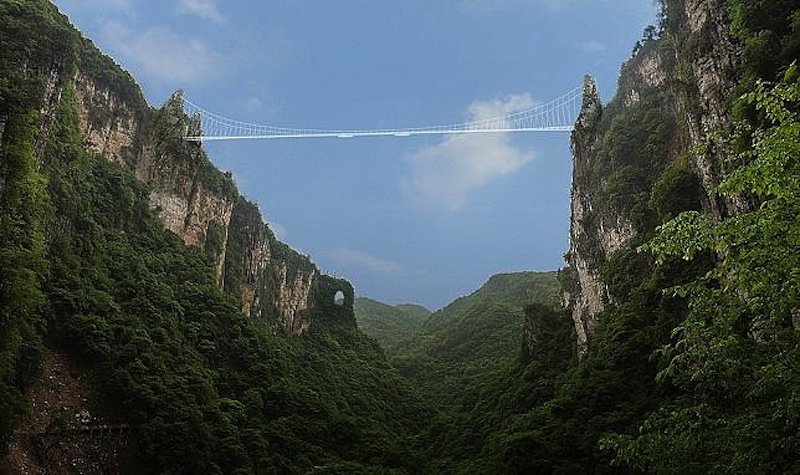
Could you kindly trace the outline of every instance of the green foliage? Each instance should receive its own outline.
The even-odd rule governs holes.
[[[394,353],[399,346],[416,337],[423,323],[430,315],[430,311],[421,306],[411,304],[391,306],[366,298],[357,298],[354,305],[355,315],[360,329],[369,336],[377,340],[380,345],[390,354]]]
[[[154,146],[158,158],[165,162],[169,162],[174,170],[179,170],[187,180],[194,184],[203,186],[207,191],[225,198],[230,202],[235,202],[238,197],[238,192],[230,173],[222,172],[214,166],[198,142],[187,142],[184,138],[189,130],[196,126],[194,120],[186,115],[183,109],[182,91],[171,95],[169,100],[156,112],[150,138]]]
[[[426,330],[430,332],[438,331],[449,324],[458,320],[460,315],[478,302],[493,302],[521,309],[525,304],[534,301],[550,305],[558,305],[560,300],[560,289],[555,272],[517,272],[519,273],[498,274],[493,276],[478,290],[467,296],[458,298],[439,311],[435,312],[425,324]]]
[[[0,110],[6,109],[9,113],[0,147],[0,265],[0,445],[6,442],[25,404],[22,392],[28,381],[35,373],[42,351],[41,329],[42,325],[42,306],[46,302],[40,285],[48,270],[45,254],[46,245],[43,224],[49,211],[49,200],[46,192],[47,180],[39,171],[34,156],[34,127],[39,117],[33,108],[20,103],[6,102],[4,97],[0,97]]]
[[[246,259],[245,252],[247,246],[251,243],[247,240],[251,236],[259,236],[258,230],[262,229],[261,214],[257,207],[240,196],[234,205],[229,226],[230,231],[227,242],[224,279],[223,287],[229,294],[236,296],[241,294],[241,286],[244,282],[245,263]]]
[[[417,473],[425,469],[414,437],[430,414],[420,397],[388,363],[378,345],[351,326],[318,326],[307,338],[271,334],[261,321],[245,319],[237,302],[218,288],[210,256],[222,246],[223,230],[211,227],[205,249],[189,248],[163,226],[150,209],[149,193],[130,172],[84,151],[71,80],[75,67],[87,68],[127,101],[141,94],[114,65],[79,37],[50,2],[1,0],[0,14],[0,119],[5,123],[0,164],[0,403],[0,439],[4,444],[26,406],[23,394],[44,350],[43,340],[81,359],[99,393],[118,417],[132,425],[138,473],[335,473],[340,469],[352,473]],[[231,179],[217,171],[196,147],[181,141],[182,126],[190,125],[174,103],[154,116],[154,152],[196,184],[234,200],[239,198]],[[268,235],[269,245],[284,263],[312,268],[310,261]],[[43,107],[43,81],[53,67],[61,74],[57,99]],[[38,112],[47,109],[52,115],[42,118]]]
[[[673,218],[681,212],[693,210],[698,211],[702,202],[703,192],[700,181],[695,172],[690,168],[686,159],[679,159],[671,164],[667,168],[653,185],[650,196],[649,205],[657,214],[660,222],[665,222]]]
[[[558,301],[558,284],[555,272],[523,272],[511,274],[501,274],[494,276],[482,287],[471,295],[457,299],[445,308],[434,313],[425,321],[414,339],[398,345],[390,353],[393,363],[401,373],[415,383],[438,404],[446,404],[451,394],[458,394],[464,387],[504,367],[518,355],[522,336],[523,306],[532,301],[553,305]]]
[[[123,69],[109,56],[99,53],[92,41],[81,36],[76,45],[75,55],[77,69],[91,78],[98,84],[106,88],[120,99],[136,109],[148,109],[145,99],[140,88],[131,75]]]
[[[452,395],[457,394],[470,384],[502,368],[518,355],[522,329],[522,312],[520,308],[494,302],[478,301],[454,317],[454,321],[448,322],[435,331],[423,330],[417,338],[397,348],[391,360],[395,367],[426,394],[438,406],[446,406],[452,403]]]
[[[728,0],[733,31],[743,43],[742,86],[747,89],[752,88],[759,79],[768,80],[778,79],[788,65],[797,58],[797,54],[800,49],[800,12],[795,1],[791,0]]]
[[[269,333],[263,323],[276,313],[266,302],[260,319],[243,318],[238,300],[243,283],[275,291],[275,269],[249,276],[245,251],[259,241],[291,272],[315,270],[311,261],[277,240],[261,220],[259,209],[239,196],[230,176],[217,171],[197,144],[186,144],[182,135],[197,124],[183,113],[178,94],[159,111],[149,110],[133,80],[73,29],[46,0],[0,0],[0,120],[5,123],[0,171],[0,441],[6,441],[25,405],[24,392],[48,341],[81,358],[100,392],[120,417],[130,422],[140,455],[139,473],[611,473],[798,472],[800,401],[798,338],[800,210],[800,83],[796,66],[786,66],[800,53],[800,15],[794,1],[724,1],[744,53],[738,69],[741,89],[751,91],[734,109],[746,122],[731,142],[736,152],[726,169],[733,170],[716,192],[727,197],[744,197],[758,205],[749,212],[718,221],[700,212],[702,190],[686,159],[671,160],[681,141],[671,94],[637,83],[638,100],[619,97],[602,111],[590,170],[578,170],[596,205],[582,225],[598,226],[604,217],[623,214],[638,231],[637,245],[652,235],[658,222],[669,220],[639,253],[627,247],[597,263],[611,298],[600,318],[587,355],[576,362],[572,321],[557,309],[560,287],[554,273],[496,275],[478,291],[433,314],[416,307],[390,307],[363,300],[357,303],[363,327],[386,345],[391,365],[377,343],[355,329],[345,309],[328,302],[312,310],[315,324],[305,337]],[[203,249],[189,248],[161,225],[149,208],[148,191],[129,173],[83,150],[71,81],[78,70],[133,106],[160,161],[189,183],[225,197],[234,207],[227,243],[222,228],[211,226]],[[682,35],[674,30],[685,20],[682,2],[670,0],[665,4],[661,40],[649,28],[644,46],[625,67],[627,78],[643,57],[658,52],[685,102],[697,91],[688,59],[714,45],[707,31]],[[57,72],[61,103],[42,105],[45,76]],[[227,244],[223,292],[217,286],[212,259]],[[326,278],[319,281],[326,291],[347,283]],[[757,82],[784,74],[784,82],[773,87]],[[108,120],[100,109],[89,120]],[[562,272],[566,291],[575,284]],[[57,105],[53,118],[39,115]],[[523,324],[530,330],[522,346]]]
[[[652,228],[652,221],[647,203],[650,187],[668,161],[669,153],[669,141],[674,133],[675,125],[664,98],[656,92],[643,89],[638,103],[620,110],[619,97],[609,106],[604,117],[602,141],[593,160],[592,179],[599,191],[597,198],[597,207],[602,210],[610,208],[622,213],[639,228]]]
[[[566,313],[541,304],[530,304],[525,307],[525,319],[535,320],[540,328],[539,340],[531,353],[511,362],[500,370],[476,381],[457,396],[454,410],[441,416],[435,421],[431,432],[442,460],[438,466],[443,471],[462,473],[482,473],[493,472],[512,473],[503,465],[508,463],[508,438],[513,436],[515,426],[527,409],[544,403],[554,396],[558,380],[575,361],[574,343],[575,339],[574,329],[570,318]]]
[[[51,274],[46,286],[51,312],[50,328],[60,345],[83,357],[108,400],[136,427],[146,471],[182,473],[219,473],[241,469],[248,473],[269,465],[284,473],[304,472],[317,465],[348,463],[353,467],[367,467],[374,464],[414,471],[418,459],[407,452],[412,443],[407,441],[425,410],[407,384],[389,367],[378,348],[360,333],[319,333],[305,339],[270,335],[263,324],[243,318],[235,302],[216,287],[210,260],[201,249],[187,248],[173,235],[164,229],[148,209],[147,192],[129,174],[111,164],[80,153],[64,155],[63,136],[48,146],[46,166],[56,207],[65,209],[62,231],[51,238]]]
[[[472,472],[484,464],[490,455],[477,457],[491,433],[507,421],[519,406],[546,398],[553,390],[553,375],[561,372],[572,360],[574,333],[571,322],[564,313],[551,310],[558,302],[559,287],[556,272],[525,272],[492,276],[485,285],[471,295],[457,299],[445,308],[432,314],[420,328],[414,327],[412,338],[401,341],[394,339],[386,349],[394,366],[415,385],[438,411],[422,435],[428,458],[437,459],[433,471],[437,473]],[[539,306],[530,307],[545,328],[545,341],[532,358],[520,359],[523,321],[526,317],[524,307],[531,302],[540,302]],[[366,320],[379,318],[382,313],[390,318],[407,319],[409,315],[401,316],[397,307],[377,306],[368,301],[361,311],[374,311]],[[397,334],[408,334],[407,327],[401,327]]]
[[[673,290],[689,300],[688,318],[675,329],[673,340],[661,350],[666,365],[658,377],[681,388],[686,394],[675,404],[651,415],[636,438],[615,437],[608,440],[622,462],[647,470],[679,472],[688,468],[732,472],[752,471],[767,472],[799,470],[797,455],[800,451],[800,358],[796,316],[800,303],[800,252],[800,226],[796,218],[800,210],[800,133],[800,82],[794,64],[787,72],[785,82],[770,88],[762,83],[743,98],[764,116],[765,126],[755,131],[743,130],[752,140],[752,146],[735,158],[741,165],[719,185],[718,193],[731,196],[745,193],[755,196],[761,205],[756,209],[717,222],[696,212],[685,212],[661,227],[658,236],[642,248],[654,253],[660,262],[673,257],[691,259],[700,252],[714,252],[721,258],[718,266]]]
[[[630,264],[606,271],[614,275],[624,303],[610,307],[601,315],[587,355],[577,364],[565,348],[573,351],[574,333],[567,318],[560,337],[555,337],[556,345],[545,348],[539,357],[550,358],[528,370],[526,374],[535,375],[531,386],[525,387],[527,393],[539,397],[519,398],[510,405],[512,417],[497,426],[483,447],[481,471],[505,473],[571,473],[589,471],[597,473],[613,473],[617,470],[609,465],[613,457],[599,449],[598,443],[607,432],[634,433],[642,419],[665,398],[669,397],[669,388],[659,387],[655,381],[659,363],[650,358],[651,353],[668,341],[673,327],[682,319],[686,309],[681,300],[661,293],[661,288],[683,282],[704,269],[707,263],[700,259],[688,269],[671,261],[654,268],[646,260],[636,264],[637,258],[626,253],[615,258]],[[518,379],[505,383],[505,388],[520,384]]]

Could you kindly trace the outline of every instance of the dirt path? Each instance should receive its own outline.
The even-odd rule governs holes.
[[[28,395],[30,403],[28,412],[23,418],[12,437],[7,455],[0,461],[0,473],[32,475],[57,474],[110,474],[121,473],[120,460],[129,453],[129,428],[124,422],[111,420],[102,408],[86,374],[63,351],[51,350],[44,359],[40,378],[32,387]]]

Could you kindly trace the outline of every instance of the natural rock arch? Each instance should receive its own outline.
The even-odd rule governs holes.
[[[344,306],[345,302],[345,293],[341,290],[337,290],[334,295],[333,298],[333,303],[338,306]]]

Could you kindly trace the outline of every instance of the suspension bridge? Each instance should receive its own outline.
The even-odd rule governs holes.
[[[335,138],[378,137],[406,137],[426,135],[477,134],[494,133],[539,132],[571,132],[580,112],[587,87],[593,87],[588,76],[583,84],[546,103],[536,105],[530,108],[487,119],[423,127],[371,129],[349,129],[295,128],[245,122],[228,118],[206,110],[184,97],[184,110],[194,121],[196,126],[186,136],[187,141],[201,142],[210,141],[266,139]]]

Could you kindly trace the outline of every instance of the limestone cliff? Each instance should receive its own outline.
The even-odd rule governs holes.
[[[729,22],[723,1],[672,0],[664,3],[666,24],[662,25],[661,37],[648,36],[635,49],[632,58],[623,65],[615,98],[605,106],[601,105],[593,81],[587,80],[583,108],[572,135],[573,173],[571,200],[570,248],[566,257],[570,269],[572,285],[565,291],[564,300],[571,309],[576,330],[579,356],[587,352],[595,328],[605,308],[625,300],[603,278],[604,269],[623,254],[631,252],[672,212],[659,209],[653,193],[665,170],[686,166],[689,181],[696,174],[702,187],[697,196],[683,197],[685,209],[701,207],[719,216],[738,212],[748,206],[745,200],[721,200],[710,193],[725,174],[721,137],[730,126],[729,112],[730,94],[736,81],[737,48],[730,32]]]
[[[644,231],[652,226],[651,217],[643,209],[649,195],[649,188],[657,175],[674,157],[674,116],[670,94],[665,87],[667,74],[661,49],[653,42],[646,45],[624,66],[616,98],[606,107],[601,106],[594,82],[590,78],[585,82],[584,104],[572,136],[573,172],[571,203],[570,249],[566,256],[575,285],[564,296],[573,313],[579,354],[585,353],[598,318],[608,303],[616,300],[601,277],[603,266],[611,257],[627,247]]]
[[[52,58],[20,59],[22,80],[41,85],[41,106],[38,144],[46,141],[51,121],[64,98],[73,102],[78,112],[79,126],[86,150],[127,169],[150,188],[150,204],[167,228],[181,238],[186,245],[201,247],[214,262],[219,286],[242,300],[243,314],[261,319],[275,331],[285,330],[299,335],[310,329],[313,310],[320,307],[321,289],[335,280],[322,275],[312,262],[278,241],[263,219],[258,208],[241,197],[230,175],[215,168],[200,145],[182,140],[186,133],[200,126],[183,112],[181,93],[176,93],[160,109],[150,107],[132,78],[109,58],[98,51],[91,42],[73,30],[65,32],[64,44],[54,45]],[[345,319],[354,327],[352,287],[342,280],[340,290],[348,294],[345,300],[351,313]],[[0,134],[5,122],[0,114]]]
[[[684,80],[677,84],[679,114],[685,119],[685,126],[689,141],[688,145],[693,148],[692,160],[706,192],[707,208],[719,218],[749,209],[749,203],[741,197],[734,198],[712,197],[710,191],[726,173],[722,133],[731,127],[730,100],[738,80],[736,68],[740,60],[741,50],[731,31],[730,13],[725,1],[676,0],[667,2],[668,13],[673,19],[673,24],[668,26],[670,36],[676,47],[674,51],[677,72],[685,76]]]

